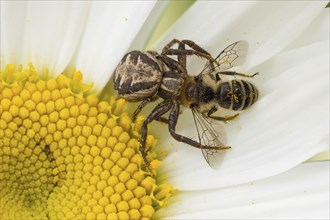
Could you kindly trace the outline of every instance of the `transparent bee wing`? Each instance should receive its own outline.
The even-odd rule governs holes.
[[[225,149],[229,149],[231,147],[227,147],[222,143],[225,141],[224,134],[221,134],[215,130],[209,118],[195,109],[192,109],[193,116],[198,135],[199,141],[199,143],[203,146],[201,150],[205,159],[210,166],[211,167],[215,169],[219,168],[220,165],[224,156],[224,151]]]
[[[218,72],[226,70],[236,66],[242,65],[245,62],[248,50],[248,42],[246,41],[238,41],[234,43],[225,48],[214,60],[216,61],[212,62],[208,62],[205,66],[201,73],[202,74],[211,74],[215,72]]]

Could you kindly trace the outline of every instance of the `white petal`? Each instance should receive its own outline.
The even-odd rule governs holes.
[[[164,161],[163,171],[170,179],[174,186],[182,190],[214,188],[247,182],[277,174],[287,170],[329,147],[329,64],[328,41],[289,51],[278,55],[260,67],[256,67],[261,73],[258,84],[262,97],[253,107],[243,112],[238,119],[225,125],[227,133],[228,144],[233,147],[226,155],[219,170],[212,170],[202,160],[201,153],[187,145],[176,142],[171,138],[167,140],[160,138],[159,146],[169,148],[169,155]],[[193,134],[194,126],[191,114],[187,111],[182,114],[177,131],[190,137],[197,136]],[[306,54],[313,54],[313,56],[306,56]],[[162,128],[163,133],[167,128]]]
[[[19,2],[7,1],[1,3],[1,69],[5,64],[14,63],[26,65],[30,60],[39,71],[43,71],[46,68],[54,75],[61,73],[66,67],[76,49],[78,43],[88,15],[88,9],[89,3],[75,2],[47,2],[31,1],[27,2],[21,1]]]
[[[189,9],[173,26],[157,44],[155,48],[160,49],[167,43],[174,38],[183,39],[191,39],[200,45],[215,56],[223,49],[230,44],[239,40],[247,40],[250,44],[250,53],[246,65],[246,69],[259,64],[273,56],[294,41],[319,15],[323,11],[325,11],[325,2],[315,2],[273,1],[269,2],[255,1],[238,2],[212,1],[198,1],[189,8]],[[192,67],[198,62],[196,58],[191,58]],[[322,33],[329,34],[325,29]],[[200,69],[193,68],[195,71]]]
[[[302,164],[295,168],[280,175],[250,183],[212,190],[192,191],[182,192],[173,198],[173,203],[169,206],[159,210],[155,217],[157,218],[176,219],[292,219],[329,219],[329,161]]]
[[[101,90],[108,81],[115,67],[124,54],[127,50],[147,18],[155,3],[154,1],[139,2],[137,1],[123,1],[121,2],[113,1],[93,2],[91,10],[82,41],[78,51],[76,61],[72,64],[84,73],[84,81],[95,82],[95,89]]]
[[[309,26],[309,27],[304,30],[286,49],[290,49],[299,47],[310,44],[315,42],[324,41],[330,39],[329,25],[330,21],[329,16],[329,9],[324,9],[326,10],[322,10],[320,14],[315,18]]]
[[[326,161],[330,161],[330,149],[326,149],[328,150],[319,153],[308,159],[306,162],[311,162]]]
[[[160,20],[163,15],[164,10],[166,10],[170,2],[166,1],[157,1],[155,5],[150,13],[148,17],[136,36],[135,36],[134,40],[130,46],[131,47],[127,50],[129,51],[134,50],[141,50],[147,47],[146,46],[146,45],[152,36],[152,32],[153,33],[155,28],[157,27]]]
[[[192,149],[185,145],[179,144],[171,139],[164,141],[161,137],[159,145],[169,147],[169,156],[164,162],[163,170],[167,173],[174,185],[180,189],[202,189],[223,186],[250,181],[279,173],[300,163],[316,153],[325,149],[329,146],[328,141],[329,131],[327,122],[329,117],[327,113],[329,100],[328,89],[328,62],[329,56],[327,48],[329,48],[328,41],[289,52],[268,61],[259,66],[255,66],[250,72],[259,71],[262,75],[255,79],[263,97],[255,107],[243,113],[238,121],[226,125],[228,136],[228,144],[234,148],[227,152],[221,168],[216,172],[207,167],[201,168],[201,164],[197,162],[202,158],[198,150]],[[325,16],[321,16],[325,4],[305,4],[301,2],[273,2],[269,3],[257,2],[232,3],[216,2],[197,2],[188,11],[173,27],[161,41],[158,45],[163,45],[174,37],[181,39],[185,38],[192,39],[204,46],[210,51],[217,51],[235,40],[245,39],[253,42],[251,54],[258,58],[252,58],[254,64],[259,64],[276,55],[279,51],[288,49],[296,39],[303,38],[302,33],[309,29],[314,30],[309,26],[319,20],[323,23],[329,23]],[[190,137],[197,137],[191,133],[194,129],[193,120],[188,113],[181,116],[181,125],[177,130],[181,133],[186,133]],[[315,28],[322,37],[305,39],[300,42],[315,42],[315,39],[327,39],[329,24],[326,29]],[[277,80],[269,82],[270,78],[277,78]],[[192,69],[196,70],[193,62]],[[220,43],[225,45],[219,47]],[[199,181],[194,181],[198,177]]]

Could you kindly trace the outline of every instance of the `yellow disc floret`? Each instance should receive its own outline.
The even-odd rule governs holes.
[[[82,83],[82,73],[75,71],[70,78],[62,74],[55,79],[41,80],[32,64],[25,70],[21,65],[17,68],[11,64],[6,67],[1,73],[0,84],[0,96],[1,100],[0,117],[0,219],[150,219],[158,208],[163,205],[173,191],[172,187],[166,183],[159,184],[155,174],[160,163],[152,149],[149,151],[150,167],[146,169],[139,151],[139,129],[143,120],[138,118],[137,123],[133,124],[132,120],[125,111],[125,100],[109,101],[101,101],[89,91],[92,86]],[[155,144],[155,139],[149,134],[147,142],[148,149]]]

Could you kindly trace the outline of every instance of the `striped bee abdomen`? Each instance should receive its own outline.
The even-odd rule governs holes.
[[[247,81],[241,80],[231,80],[233,81],[222,82],[219,86],[216,94],[218,103],[220,106],[226,109],[235,110],[243,110],[249,107],[258,100],[258,91],[256,87],[251,83]]]

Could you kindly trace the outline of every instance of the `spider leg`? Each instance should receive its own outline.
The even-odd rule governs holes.
[[[214,146],[206,146],[187,137],[176,133],[176,127],[179,115],[179,110],[180,106],[178,102],[179,101],[174,100],[173,102],[173,106],[169,116],[168,122],[169,128],[170,133],[173,138],[180,142],[182,142],[197,148],[202,149],[214,149],[219,150],[224,149],[228,149],[228,147]]]
[[[191,55],[196,55],[204,58],[208,60],[208,61],[213,63],[214,61],[216,64],[216,60],[209,54],[206,54],[202,52],[197,51],[188,49],[171,49],[171,48],[167,50],[161,55],[186,55],[184,56]]]
[[[168,124],[168,119],[164,117],[160,117],[156,119],[158,121],[163,123]]]
[[[172,102],[170,101],[163,101],[155,107],[143,123],[141,130],[140,149],[143,159],[146,164],[148,164],[148,161],[147,161],[145,149],[146,145],[146,141],[148,132],[148,127],[147,129],[148,124],[152,122],[153,120],[157,120],[158,119],[172,108]]]
[[[186,56],[189,55],[195,55],[206,58],[209,62],[212,69],[214,69],[214,67],[213,63],[217,63],[217,62],[211,55],[211,54],[191,40],[183,40],[181,41],[177,39],[174,39],[171,41],[166,45],[164,47],[161,54],[164,55],[177,55],[178,61],[185,69],[186,67]],[[176,44],[178,44],[178,49],[171,48]],[[186,46],[188,46],[192,49],[186,49],[185,45]]]
[[[186,70],[187,57],[186,55],[181,54],[179,55],[178,56],[178,61]],[[180,50],[185,50],[185,45],[181,42],[180,41],[178,48]]]
[[[183,66],[177,61],[165,55],[161,55],[157,57],[162,60],[166,65],[167,66],[172,70],[179,70],[179,72],[182,76],[183,77],[185,78],[188,74],[186,68]]]
[[[178,55],[178,61],[180,57],[179,56],[184,57],[181,55],[196,55],[201,56],[209,60],[210,61],[214,61],[210,53],[209,53],[204,49],[198,45],[194,42],[190,40],[183,40],[181,41],[177,39],[174,39],[171,41],[166,45],[164,47],[162,51],[162,54],[167,55]],[[178,49],[175,49],[171,48],[171,47],[176,44],[178,44]],[[192,50],[189,49],[189,50],[185,48],[185,45],[189,46]],[[184,63],[186,62],[181,62]]]
[[[143,100],[136,109],[133,114],[133,123],[136,120],[137,116],[148,103],[152,102],[157,100],[159,98],[156,96],[152,97],[150,97]]]
[[[169,49],[174,45],[176,44],[180,45],[181,41],[177,39],[174,39],[172,40],[164,46],[162,50],[162,54]]]

